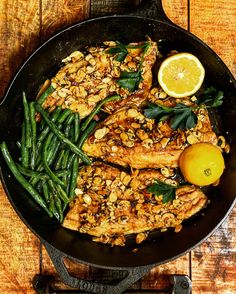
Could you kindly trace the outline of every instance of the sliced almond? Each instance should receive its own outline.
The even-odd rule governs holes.
[[[187,142],[191,145],[199,142],[198,138],[194,135],[192,134],[190,134],[187,138]]]
[[[110,202],[116,202],[117,200],[117,195],[115,191],[112,191],[109,196],[108,199]]]
[[[97,130],[96,130],[94,134],[95,138],[99,140],[103,138],[107,133],[108,129],[105,127],[102,128]]]
[[[90,205],[92,201],[91,197],[87,194],[86,193],[83,197],[83,201],[87,204]]]
[[[130,117],[134,118],[138,116],[139,114],[139,112],[135,109],[132,108],[127,111],[127,116]]]

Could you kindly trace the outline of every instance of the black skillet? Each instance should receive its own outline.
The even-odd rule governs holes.
[[[236,146],[235,142],[236,118],[236,82],[232,75],[220,58],[203,42],[190,33],[172,23],[166,16],[162,7],[161,0],[146,0],[135,15],[109,16],[84,21],[74,25],[62,31],[47,41],[32,54],[19,70],[12,81],[0,106],[0,141],[6,141],[14,158],[18,157],[18,151],[15,143],[20,133],[20,124],[22,117],[21,94],[23,90],[33,99],[41,84],[58,70],[62,59],[75,50],[107,40],[118,40],[125,43],[145,39],[146,35],[159,43],[160,50],[164,53],[174,49],[180,52],[190,52],[198,56],[206,69],[206,84],[214,86],[225,93],[224,103],[219,112],[221,130],[230,142],[231,152],[225,157],[226,169],[219,186],[213,189],[210,196],[211,202],[205,210],[200,214],[185,223],[181,232],[177,233],[170,231],[163,233],[152,233],[147,241],[138,246],[137,252],[132,251],[137,246],[131,237],[126,247],[112,247],[94,242],[87,236],[63,228],[55,221],[49,218],[34,202],[11,175],[2,157],[0,157],[1,177],[4,187],[10,201],[20,217],[31,230],[45,245],[54,264],[64,282],[72,286],[95,293],[120,293],[145,274],[154,266],[168,262],[188,252],[208,237],[222,222],[233,208],[236,192]],[[66,256],[72,258],[76,261],[97,267],[128,271],[128,276],[115,286],[99,284],[95,282],[79,280],[70,276],[67,271],[62,260]]]

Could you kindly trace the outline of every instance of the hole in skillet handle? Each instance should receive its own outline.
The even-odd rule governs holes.
[[[113,294],[118,294],[122,293],[127,289],[133,284],[145,275],[149,273],[154,266],[155,265],[151,265],[126,269],[119,269],[124,272],[127,272],[127,276],[115,285],[104,284],[96,281],[87,280],[79,279],[81,278],[71,276],[68,271],[64,263],[63,259],[67,256],[44,241],[43,245],[44,245],[55,268],[60,277],[63,282],[71,287],[80,289],[81,291],[85,291],[89,293],[108,294],[112,293]]]
[[[132,12],[128,13],[129,15],[136,16],[140,16],[153,19],[162,21],[176,26],[166,15],[163,8],[162,1],[163,0],[141,0],[141,2]]]

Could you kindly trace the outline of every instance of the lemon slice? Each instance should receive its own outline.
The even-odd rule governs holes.
[[[159,69],[158,74],[158,81],[161,87],[168,95],[176,98],[180,98],[188,96],[193,94],[198,91],[202,84],[205,76],[205,72],[204,68],[201,63],[197,57],[189,53],[180,53],[167,58],[164,60]]]

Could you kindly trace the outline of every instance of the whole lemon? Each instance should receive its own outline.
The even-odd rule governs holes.
[[[196,143],[185,149],[181,155],[179,161],[179,166],[182,173],[186,181],[199,186],[204,186],[212,184],[219,179],[223,172],[225,167],[224,159],[220,150],[215,146],[209,143]]]

